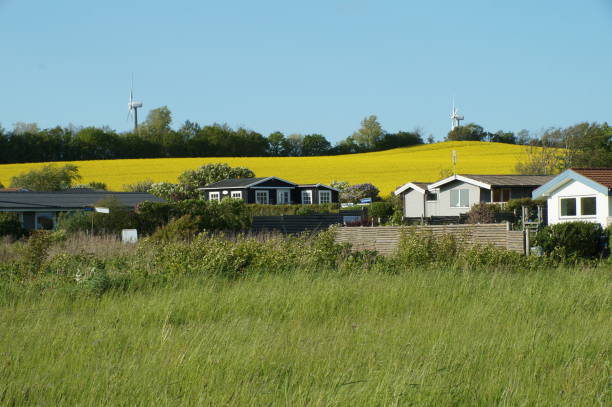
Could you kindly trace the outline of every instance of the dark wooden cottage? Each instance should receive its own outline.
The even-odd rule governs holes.
[[[220,200],[227,197],[237,199],[241,199],[250,204],[322,204],[339,202],[339,191],[332,187],[321,184],[298,184],[275,177],[267,177],[263,178],[245,178],[227,179],[210,184],[200,189],[204,192],[204,200]]]

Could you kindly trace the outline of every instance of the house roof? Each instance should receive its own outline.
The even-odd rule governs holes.
[[[602,185],[612,189],[612,168],[572,168],[571,170],[588,178]]]
[[[487,175],[465,174],[462,176],[479,181],[492,186],[538,186],[542,185],[555,177],[552,175]]]
[[[305,188],[309,187],[316,188],[322,187],[333,190],[337,192],[339,192],[341,191],[336,188],[332,187],[328,185],[317,183],[319,184],[299,184],[298,187]]]
[[[556,190],[573,181],[582,183],[605,195],[610,196],[612,189],[612,168],[576,168],[569,169],[555,176],[550,180],[532,192],[532,198],[537,199],[550,196]]]
[[[266,181],[274,179],[295,186],[298,184],[273,176],[270,177],[264,177],[242,178],[232,178],[219,181],[206,185],[205,187],[199,188],[200,190],[217,189],[225,189],[248,188],[257,185]]]
[[[495,175],[473,174],[456,174],[429,185],[429,188],[437,188],[440,186],[456,180],[462,181],[468,183],[487,189],[491,189],[493,187],[535,187],[540,186],[554,178],[554,176],[548,175]]]
[[[207,185],[201,189],[218,188],[244,188],[249,186],[260,181],[268,179],[264,177],[254,178],[235,178],[227,179],[215,182]]]
[[[138,204],[145,201],[160,202],[165,201],[148,193],[130,192],[107,192],[109,191],[89,192],[62,191],[56,192],[21,192],[0,192],[0,211],[19,210],[65,210],[82,209],[85,207],[91,207],[104,198],[115,197],[123,204],[127,207],[134,207]]]
[[[416,182],[410,182],[403,185],[395,190],[393,194],[398,195],[411,188],[421,193],[425,193],[428,187],[428,183],[422,182],[418,182],[414,181]]]

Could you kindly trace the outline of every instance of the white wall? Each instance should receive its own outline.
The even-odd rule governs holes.
[[[457,180],[444,185],[440,186],[440,191],[438,195],[438,202],[427,207],[428,212],[426,216],[459,216],[460,214],[467,213],[473,204],[480,202],[480,187],[461,181]],[[469,205],[465,208],[456,208],[450,206],[450,190],[456,190],[458,189],[469,189]]]
[[[548,217],[548,223],[552,224],[571,221],[586,221],[599,223],[604,227],[608,224],[608,220],[612,209],[610,207],[612,200],[608,196],[601,193],[588,186],[576,181],[571,181],[553,192],[553,193],[547,201]],[[565,217],[560,217],[560,199],[573,197],[577,198],[595,196],[596,198],[596,216],[580,216],[580,199],[577,199],[577,216]]]
[[[408,190],[404,195],[404,216],[410,218],[415,218],[423,216],[424,200],[424,194],[419,192],[412,189],[408,189]]]

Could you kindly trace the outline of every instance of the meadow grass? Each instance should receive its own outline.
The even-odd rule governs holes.
[[[79,167],[79,172],[83,177],[82,182],[100,181],[106,183],[110,190],[120,191],[123,185],[150,179],[156,182],[177,182],[177,177],[186,170],[196,168],[207,163],[227,163],[232,166],[244,166],[253,170],[259,177],[276,176],[300,183],[330,183],[334,180],[343,180],[352,183],[372,183],[380,189],[382,195],[388,195],[399,186],[412,181],[430,182],[440,179],[440,170],[452,168],[451,155],[454,149],[457,153],[457,172],[469,174],[508,174],[515,173],[515,164],[526,155],[524,146],[498,143],[467,141],[460,141],[422,145],[369,153],[332,156],[310,157],[224,157],[129,159],[85,161],[71,162]],[[11,177],[49,163],[29,163],[27,164],[8,164],[0,165],[0,182],[9,186]],[[58,165],[66,164],[61,161]]]
[[[483,272],[454,272],[426,269],[392,275],[378,272],[344,274],[333,271],[252,274],[233,280],[217,277],[178,276],[164,285],[127,293],[109,292],[99,297],[76,294],[60,287],[40,293],[23,285],[11,288],[6,280],[0,284],[0,388],[0,405],[72,405],[154,406],[175,405],[252,406],[610,406],[610,269],[594,268],[515,273]]]

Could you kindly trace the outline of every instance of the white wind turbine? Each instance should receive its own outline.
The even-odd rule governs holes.
[[[144,103],[136,101],[133,98],[133,75],[130,89],[130,93],[128,105],[128,120],[130,116],[133,112],[134,120],[134,131],[136,131],[138,126],[138,109],[142,107]]]
[[[451,131],[460,126],[461,121],[464,120],[464,116],[458,114],[458,109],[455,108],[454,98],[453,100],[453,104],[452,111],[450,117],[452,121],[451,130]]]

